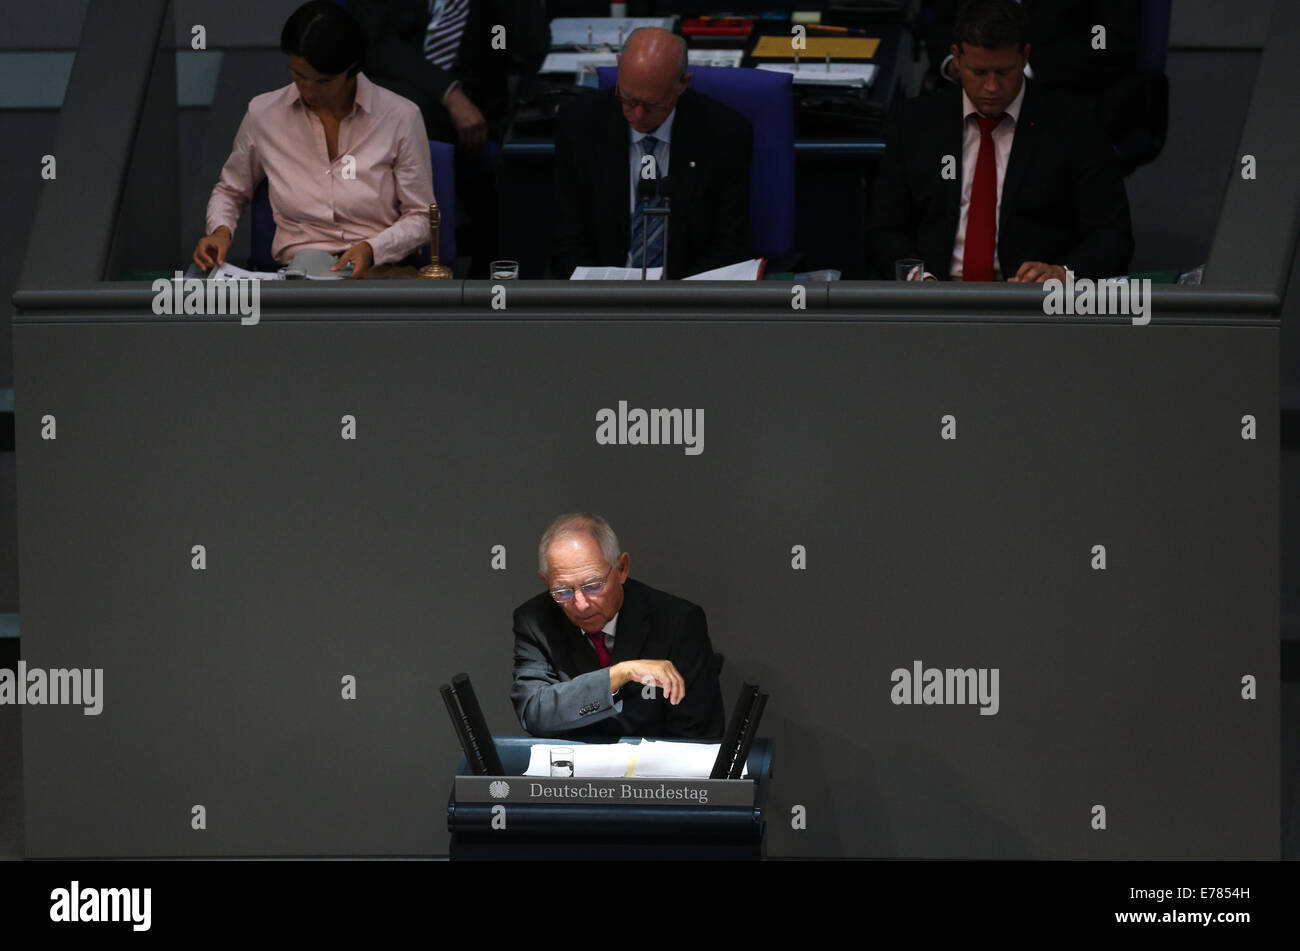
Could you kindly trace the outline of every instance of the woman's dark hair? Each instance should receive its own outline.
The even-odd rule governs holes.
[[[1014,0],[968,0],[958,12],[953,31],[953,43],[962,49],[967,44],[986,49],[1003,49],[1015,45],[1022,53],[1028,38],[1028,24],[1026,15],[1021,5]]]
[[[280,49],[286,54],[300,56],[318,72],[324,75],[335,75],[346,71],[351,76],[360,71],[366,45],[364,29],[349,12],[331,0],[312,0],[298,8],[287,20],[281,34]]]

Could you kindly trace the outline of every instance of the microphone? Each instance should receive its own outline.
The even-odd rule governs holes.
[[[646,219],[655,218],[663,218],[663,269],[661,275],[662,279],[668,279],[668,241],[671,209],[670,204],[670,179],[665,177],[661,179],[639,179],[637,185],[638,200],[644,203],[643,214]],[[643,242],[642,255],[642,280],[646,280],[647,267],[649,224],[648,219],[642,231]],[[657,196],[660,200],[658,206],[651,206]]]
[[[651,178],[642,178],[638,180],[637,189],[637,194],[638,200],[648,203],[652,202],[656,198],[658,180]]]

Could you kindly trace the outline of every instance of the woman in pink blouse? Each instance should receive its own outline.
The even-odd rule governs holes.
[[[281,35],[281,50],[288,54],[293,84],[252,99],[207,207],[207,235],[199,240],[192,260],[204,270],[224,262],[234,229],[261,178],[266,177],[276,230],[271,253],[280,264],[288,264],[297,252],[310,247],[341,254],[334,270],[353,262],[353,277],[362,277],[374,265],[400,262],[428,242],[428,207],[433,199],[431,160],[424,122],[416,104],[372,83],[359,69],[365,46],[364,33],[353,17],[331,0],[311,0],[290,15]]]

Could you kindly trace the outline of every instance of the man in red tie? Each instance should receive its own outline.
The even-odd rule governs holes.
[[[523,728],[535,736],[593,739],[639,736],[713,738],[722,736],[724,719],[718,677],[704,613],[698,606],[629,579],[630,556],[620,549],[616,535],[605,520],[588,512],[557,517],[539,544],[539,572],[548,589],[514,611],[514,679],[511,698]]]
[[[926,277],[972,281],[1039,282],[1065,278],[1067,267],[1080,277],[1100,278],[1126,273],[1134,244],[1123,180],[1089,108],[1026,80],[1024,71],[1031,52],[1024,13],[1016,0],[969,0],[958,14],[951,48],[961,85],[910,102],[890,133],[875,188],[871,222],[872,270],[882,277],[894,278],[894,262],[908,257],[924,260]]]

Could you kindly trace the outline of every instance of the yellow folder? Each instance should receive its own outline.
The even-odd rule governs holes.
[[[834,59],[873,59],[881,41],[877,38],[855,36],[821,37],[809,36],[805,38],[806,48],[797,51],[801,58],[823,60],[828,53]],[[794,36],[778,36],[766,35],[761,37],[752,54],[756,58],[776,58],[793,59],[796,51],[792,44]]]

